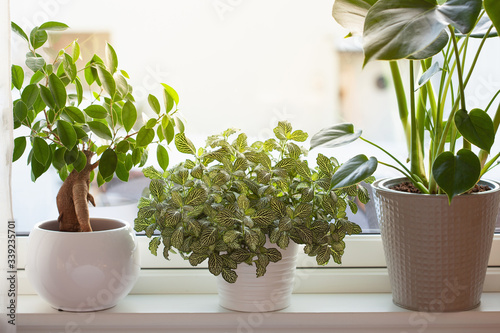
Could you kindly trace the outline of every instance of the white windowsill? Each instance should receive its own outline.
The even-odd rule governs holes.
[[[500,293],[483,293],[481,306],[476,309],[459,313],[420,313],[408,311],[395,306],[392,302],[390,294],[385,293],[375,294],[364,293],[362,294],[293,294],[291,306],[281,311],[269,313],[245,313],[229,311],[218,306],[217,294],[197,294],[129,295],[114,308],[94,313],[73,313],[54,310],[36,295],[21,295],[18,302],[17,333],[69,332],[92,333],[180,332],[184,333],[193,332],[272,332],[333,332],[406,333],[416,332],[435,333],[442,332],[465,333],[481,333],[485,332],[498,333],[500,329]]]

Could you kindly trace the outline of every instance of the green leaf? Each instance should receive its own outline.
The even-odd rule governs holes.
[[[222,276],[226,282],[231,283],[235,283],[237,279],[238,276],[236,272],[232,270],[227,268],[223,268],[222,272]]]
[[[303,142],[307,140],[308,136],[309,135],[301,130],[297,130],[293,132],[292,132],[290,136],[290,139],[298,142]]]
[[[21,90],[24,80],[24,72],[22,68],[22,67],[16,65],[12,65],[11,69],[12,79],[12,83],[16,89]]]
[[[212,253],[209,257],[208,266],[210,273],[216,276],[222,273],[223,265],[223,261],[221,256],[220,255],[216,253]]]
[[[13,163],[14,162],[20,158],[23,154],[25,150],[27,143],[26,137],[18,137],[14,139],[13,159]]]
[[[31,108],[37,99],[40,92],[40,90],[36,84],[31,84],[27,86],[26,86],[22,92],[21,95],[21,100],[25,103],[28,108]]]
[[[333,173],[334,169],[331,162],[329,158],[324,155],[320,153],[320,155],[319,153],[316,160],[317,162],[317,164],[320,170],[327,175],[331,175]]]
[[[177,93],[173,88],[168,85],[164,83],[161,84],[164,88],[164,93],[165,105],[167,112],[170,112],[173,107],[173,103],[178,104],[179,102],[179,97]]]
[[[76,132],[74,128],[70,123],[63,120],[58,120],[57,123],[57,133],[61,141],[65,147],[69,150],[73,149],[77,142],[77,136]]]
[[[204,229],[200,237],[200,241],[202,246],[206,246],[207,247],[212,245],[216,243],[217,237],[217,229],[211,227],[209,228]]]
[[[159,102],[157,98],[153,95],[149,94],[148,99],[149,104],[154,112],[157,114],[160,114],[161,110],[161,107]]]
[[[80,47],[79,43],[75,40],[74,42],[73,40],[72,46],[73,48],[71,58],[72,56],[73,63],[76,63],[80,57]]]
[[[53,73],[49,76],[48,80],[49,82],[49,87],[53,98],[56,104],[59,108],[63,108],[66,105],[67,95],[64,83],[61,80],[58,76]]]
[[[16,23],[12,22],[11,23],[11,28],[13,32],[14,32],[24,39],[28,42],[29,42],[28,36],[26,34]]]
[[[115,51],[112,46],[108,43],[106,43],[105,52],[106,65],[109,70],[110,70],[111,74],[114,74],[116,72],[118,65],[118,59]]]
[[[64,71],[69,78],[71,83],[72,82],[74,81],[77,75],[77,69],[74,63],[73,64],[73,59],[69,54],[65,53],[64,52],[63,65]]]
[[[28,108],[25,103],[21,100],[20,100],[15,104],[14,109],[14,115],[17,120],[22,122],[23,121],[24,121],[27,116],[28,112]]]
[[[48,35],[46,31],[37,27],[36,27],[31,31],[30,36],[30,42],[33,48],[35,49],[39,48],[44,45],[48,38]]]
[[[204,188],[200,187],[195,187],[190,189],[185,199],[185,204],[188,205],[195,206],[203,204],[207,200],[208,196],[207,192]]]
[[[406,58],[427,49],[426,55],[438,53],[446,44],[442,42],[436,46],[435,42],[446,27],[450,24],[464,34],[469,32],[475,24],[482,5],[482,0],[452,0],[440,5],[433,1],[421,0],[402,1],[398,0],[383,0],[374,4],[366,16],[363,36],[365,56],[365,64],[371,59],[393,60]],[[430,45],[434,46],[432,51],[428,50]]]
[[[466,110],[462,109],[456,112],[454,120],[457,128],[460,133],[466,140],[489,153],[495,138],[495,130],[493,122],[489,115],[485,111],[478,109],[473,109],[468,113]]]
[[[489,17],[493,23],[497,32],[500,32],[500,2],[497,0],[484,0],[484,7]]]
[[[208,258],[208,255],[201,253],[192,253],[189,257],[189,262],[192,266],[196,266],[200,264]]]
[[[41,30],[58,31],[63,31],[69,28],[70,27],[65,24],[60,22],[51,21],[49,21],[44,23],[37,29]]]
[[[179,133],[175,135],[175,144],[178,151],[182,153],[187,154],[196,155],[196,149],[193,143],[186,137],[184,133]]]
[[[116,83],[111,73],[109,72],[101,66],[97,66],[96,65],[97,69],[98,76],[103,86],[105,91],[111,96],[109,97],[114,97],[116,90]]]
[[[29,68],[34,72],[36,72],[40,70],[44,67],[46,63],[44,59],[41,57],[34,56],[30,56],[28,57],[27,57],[25,62],[28,68]]]
[[[158,248],[161,243],[161,239],[158,235],[157,237],[152,238],[150,242],[148,247],[151,253],[156,256]]]
[[[85,109],[84,110],[85,113],[92,118],[97,119],[105,119],[108,115],[108,111],[103,106],[96,104],[92,105],[91,105]]]
[[[442,71],[442,68],[440,67],[438,62],[434,62],[432,66],[424,72],[418,81],[418,85],[417,89],[421,87],[427,83],[434,75]]]
[[[324,245],[319,248],[316,256],[316,260],[318,265],[326,265],[328,262],[330,258],[330,250],[328,246],[326,245]]]
[[[33,76],[32,76],[30,80],[30,84],[35,84],[40,82],[45,76],[44,72],[39,70],[40,71],[35,72]]]
[[[358,155],[347,161],[347,162],[340,166],[333,176],[331,180],[330,189],[337,189],[347,187],[358,183],[362,181],[373,174],[377,167],[377,159],[374,157],[370,157],[369,159],[364,155]]]
[[[479,179],[481,168],[480,162],[477,156],[471,151],[466,149],[462,149],[458,151],[456,156],[449,152],[443,152],[436,158],[432,166],[432,170],[433,176],[441,189],[446,192],[450,202],[454,196],[465,192],[474,186]]]
[[[258,211],[251,217],[254,222],[260,225],[267,226],[271,224],[274,220],[277,217],[272,209],[262,209]]]
[[[132,102],[128,101],[124,104],[124,105],[122,109],[122,120],[125,130],[128,132],[132,129],[136,122],[137,118],[137,112],[136,108]]]
[[[136,146],[139,147],[145,147],[147,146],[153,141],[155,134],[154,130],[144,127],[142,127],[139,131],[137,135],[136,142]]]
[[[112,140],[112,134],[108,126],[105,124],[99,121],[92,121],[88,122],[88,124],[89,128],[90,126],[91,131],[101,138],[107,140]]]
[[[50,156],[51,152],[51,150],[49,146],[44,139],[43,139],[39,137],[35,137],[33,141],[33,156],[41,165],[45,165],[47,162]]]
[[[355,131],[353,125],[349,123],[343,123],[328,127],[323,129],[319,132],[314,135],[311,139],[311,150],[319,146],[328,147],[335,147],[344,145],[354,141],[360,137],[362,133],[362,130]]]
[[[73,165],[76,171],[78,172],[82,171],[85,167],[87,163],[87,158],[85,154],[81,151],[80,152],[79,150],[77,159],[73,164]]]
[[[74,83],[75,83],[75,87],[77,94],[77,105],[79,105],[82,103],[83,99],[83,87],[79,78],[77,77],[76,76]]]
[[[157,159],[159,164],[162,169],[166,171],[168,167],[169,163],[169,157],[168,152],[165,147],[161,146],[163,145],[158,145],[157,148]]]
[[[112,149],[108,148],[102,155],[99,161],[99,174],[105,179],[106,179],[111,176],[112,176],[115,171],[117,166],[118,160],[116,152]]]
[[[352,35],[362,35],[364,23],[365,18],[368,12],[371,7],[377,0],[335,0],[333,6],[332,14],[334,18],[340,25],[349,30]]]
[[[79,123],[85,123],[85,117],[82,111],[76,107],[72,106],[68,106],[64,108],[64,110],[66,113],[74,122]]]

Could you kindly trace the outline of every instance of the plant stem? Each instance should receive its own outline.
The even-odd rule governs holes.
[[[399,68],[397,61],[390,61],[389,63],[397,99],[399,114],[400,118],[406,137],[408,151],[410,151],[410,131],[410,127],[408,121],[408,109],[406,97],[404,87]]]

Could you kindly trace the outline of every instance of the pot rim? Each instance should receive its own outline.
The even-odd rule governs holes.
[[[124,230],[130,227],[129,223],[123,220],[114,218],[95,217],[91,217],[90,220],[93,221],[109,222],[118,223],[119,226],[112,227],[108,229],[101,230],[97,230],[90,232],[73,232],[63,231],[48,229],[47,227],[43,227],[44,224],[55,223],[59,222],[55,219],[48,220],[37,223],[33,228],[33,230],[38,230],[49,233],[65,234],[70,235],[86,235],[106,233],[119,231]]]
[[[375,181],[372,185],[373,188],[378,191],[382,191],[392,193],[396,193],[401,195],[405,195],[422,197],[440,197],[447,198],[446,194],[434,194],[412,193],[394,190],[389,188],[390,185],[396,184],[403,181],[410,181],[405,177],[390,177],[388,178],[382,178]],[[492,190],[481,192],[476,192],[469,194],[461,194],[455,197],[464,197],[491,194],[500,191],[500,183],[496,181],[488,179],[481,179],[477,184],[488,185]]]

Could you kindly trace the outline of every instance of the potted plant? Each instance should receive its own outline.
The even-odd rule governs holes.
[[[409,166],[381,147],[365,139],[361,139],[383,150],[397,164],[381,163],[397,169],[405,176],[401,179],[380,180],[374,183],[375,200],[392,288],[394,302],[402,307],[422,311],[457,311],[471,309],[479,304],[498,211],[500,192],[498,182],[481,180],[482,176],[495,165],[500,153],[489,156],[500,121],[500,105],[497,92],[483,109],[469,109],[466,102],[467,85],[480,58],[480,52],[487,41],[498,41],[498,30],[500,26],[500,7],[495,0],[458,0],[438,1],[416,0],[388,0],[370,1],[336,0],[333,7],[333,15],[337,22],[350,30],[352,35],[362,34],[365,63],[375,59],[388,60],[391,68],[400,116],[407,137]],[[360,137],[361,132],[348,125],[325,128],[312,141],[313,146],[324,144],[333,146],[341,141],[347,142]],[[401,58],[409,65],[409,84],[406,92],[398,67]],[[405,187],[420,194],[399,192],[392,188],[406,181]],[[416,71],[418,63],[422,73],[418,79]],[[472,38],[479,38],[479,46],[473,44]]]
[[[304,157],[308,152],[297,144],[306,140],[308,135],[300,130],[293,131],[291,124],[283,120],[274,130],[275,138],[249,144],[247,136],[240,132],[233,141],[236,131],[232,129],[208,138],[206,148],[196,149],[192,142],[182,133],[175,135],[175,145],[181,153],[190,154],[191,158],[169,170],[161,172],[149,167],[143,170],[146,177],[151,179],[148,193],[140,200],[138,216],[135,222],[136,232],[144,231],[151,240],[149,247],[154,256],[163,242],[163,256],[168,260],[170,252],[177,252],[195,267],[208,259],[208,269],[214,275],[219,276],[219,299],[222,306],[239,311],[271,311],[289,306],[298,244],[304,244],[304,252],[315,257],[318,264],[325,265],[331,258],[339,264],[345,248],[344,236],[361,232],[360,227],[346,218],[347,207],[356,212],[355,198],[366,203],[369,199],[366,189],[358,184],[363,180],[371,181],[376,164],[375,160],[358,155],[341,166],[336,159],[318,154],[316,169],[311,169]]]
[[[130,291],[137,278],[140,267],[134,231],[125,221],[89,218],[88,202],[95,204],[89,189],[90,182],[95,178],[99,186],[115,177],[127,182],[132,167],[145,165],[148,155],[147,147],[151,144],[157,144],[157,158],[161,166],[168,166],[168,153],[163,145],[172,142],[174,135],[174,117],[178,96],[174,89],[164,84],[165,109],[163,111],[156,96],[149,95],[148,100],[153,112],[151,118],[136,109],[127,72],[118,69],[118,57],[110,44],[106,45],[106,57],[102,60],[97,54],[81,69],[77,68],[77,62],[80,57],[80,47],[77,40],[61,50],[56,50],[57,57],[50,60],[38,53],[48,40],[48,31],[64,31],[69,26],[59,22],[46,22],[30,32],[29,36],[16,24],[12,22],[12,30],[27,42],[26,71],[19,65],[12,65],[12,87],[18,97],[13,103],[14,127],[18,134],[14,141],[14,162],[27,151],[33,182],[53,166],[63,182],[56,199],[59,213],[57,220],[39,223],[30,234],[28,260],[26,269],[33,286],[40,296],[57,309],[76,311],[99,310],[113,306]]]

